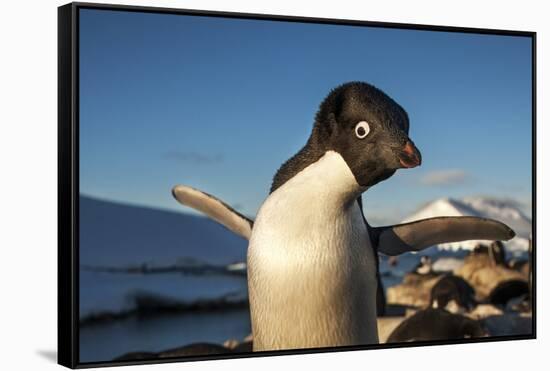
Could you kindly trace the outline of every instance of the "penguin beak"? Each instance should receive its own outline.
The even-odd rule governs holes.
[[[421,155],[419,151],[411,140],[409,139],[398,155],[399,161],[403,168],[413,168],[421,164]]]

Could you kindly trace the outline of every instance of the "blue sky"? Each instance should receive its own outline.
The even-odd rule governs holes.
[[[303,146],[308,137],[318,105],[332,88],[347,81],[358,80],[369,82],[382,89],[406,109],[411,121],[410,135],[423,155],[423,166],[409,170],[400,170],[391,178],[368,191],[364,196],[366,214],[374,223],[398,220],[433,198],[484,195],[511,198],[528,203],[531,196],[531,39],[524,37],[501,36],[231,19],[84,9],[80,15],[80,185],[82,193],[106,199],[188,212],[172,199],[170,191],[173,185],[183,183],[208,191],[250,215],[254,215],[267,195],[273,175],[281,164]]]

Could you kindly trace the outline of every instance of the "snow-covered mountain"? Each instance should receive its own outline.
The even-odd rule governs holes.
[[[493,219],[504,223],[513,229],[516,233],[516,237],[511,240],[504,243],[507,251],[514,254],[524,252],[528,250],[529,240],[531,236],[532,226],[531,220],[521,211],[519,206],[516,201],[484,197],[467,197],[459,200],[448,198],[443,198],[430,202],[415,213],[404,220],[403,222],[409,222],[421,219],[442,216],[474,216]],[[472,249],[479,243],[487,243],[488,241],[473,240],[460,242],[441,244],[437,246],[441,249],[450,249],[454,250],[463,249]]]
[[[181,213],[107,201],[80,195],[80,264],[90,266],[120,267],[145,264],[157,266],[168,265],[184,261],[194,260],[214,264],[228,264],[244,260],[246,256],[247,241],[241,238],[209,218],[184,213],[183,206]]]
[[[246,300],[247,294],[246,280],[241,276],[233,274],[225,275],[192,275],[168,269],[164,273],[152,274],[155,269],[209,266],[226,266],[230,274],[245,268],[237,263],[245,261],[248,242],[208,218],[194,215],[112,202],[80,195],[80,318],[84,319],[103,314],[118,314],[134,310],[143,304],[144,298],[158,306],[167,304],[183,306],[209,302],[218,303],[224,300]]]

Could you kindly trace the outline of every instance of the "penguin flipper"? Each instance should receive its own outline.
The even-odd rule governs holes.
[[[178,202],[201,212],[233,232],[248,240],[252,232],[253,221],[238,212],[217,198],[209,194],[185,185],[177,185],[172,190],[172,195]]]
[[[464,241],[467,240],[509,240],[515,236],[515,232],[505,224],[494,220],[484,218],[465,216],[459,217],[438,217],[420,220],[408,223],[384,227],[373,228],[378,238],[378,251],[390,256],[412,251],[419,251],[428,247],[443,243]]]

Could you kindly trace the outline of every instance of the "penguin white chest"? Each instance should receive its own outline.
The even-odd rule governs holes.
[[[377,343],[376,310],[376,263],[368,232],[356,199],[363,190],[357,183],[351,171],[341,156],[334,152],[327,152],[323,157],[288,181],[269,196],[260,209],[251,235],[248,252],[248,276],[251,316],[255,350],[292,349]]]

